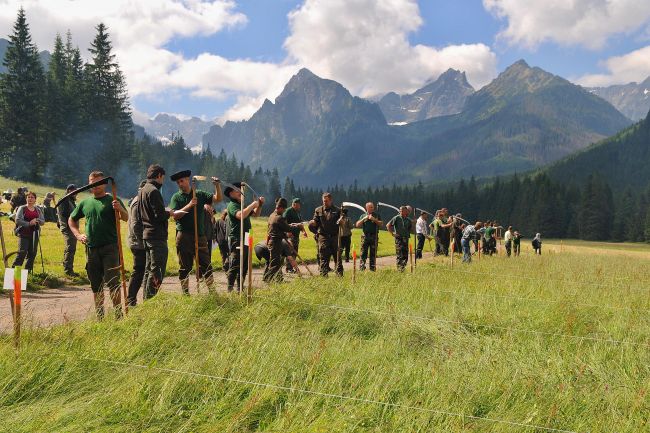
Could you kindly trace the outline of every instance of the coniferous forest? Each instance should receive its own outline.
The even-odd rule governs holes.
[[[269,197],[265,212],[270,212],[272,200],[279,196],[303,198],[303,219],[309,218],[323,191],[328,190],[334,194],[335,202],[352,201],[363,205],[368,200],[385,202],[395,205],[408,204],[432,211],[446,207],[470,220],[495,220],[504,225],[512,225],[529,237],[540,231],[545,237],[565,237],[595,240],[650,242],[650,189],[647,182],[620,181],[620,177],[602,176],[595,161],[579,165],[580,176],[573,178],[576,168],[569,163],[566,170],[559,165],[534,173],[477,181],[473,178],[453,185],[398,185],[364,188],[353,185],[304,188],[272,168],[251,167],[224,152],[194,154],[186,146],[182,136],[176,136],[169,146],[137,131],[138,127],[133,124],[128,93],[123,75],[113,52],[108,28],[100,23],[85,58],[69,32],[64,37],[56,35],[49,65],[41,65],[38,49],[32,40],[25,13],[21,9],[15,22],[3,64],[7,71],[0,75],[0,176],[60,186],[70,183],[84,184],[88,172],[98,169],[117,178],[120,194],[126,196],[134,193],[149,164],[159,162],[169,173],[188,168],[197,174],[216,176],[228,181],[245,180]],[[622,133],[612,139],[621,147],[629,141],[646,147],[649,128],[647,119],[629,129],[634,133]],[[169,183],[162,192],[168,198],[176,188]],[[644,162],[636,158],[633,163],[644,166]]]

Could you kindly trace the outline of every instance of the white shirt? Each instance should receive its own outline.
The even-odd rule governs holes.
[[[507,241],[511,241],[513,237],[511,232],[509,230],[505,232],[504,239],[507,243]]]
[[[417,220],[416,225],[416,234],[422,234],[426,236],[428,236],[428,225],[426,220],[425,220],[421,217],[420,216]]]

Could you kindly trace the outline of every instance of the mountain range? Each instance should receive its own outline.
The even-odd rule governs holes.
[[[348,184],[357,181],[362,185],[385,185],[393,182],[436,181],[452,180],[472,176],[489,176],[529,170],[557,160],[615,133],[632,123],[609,103],[584,89],[539,68],[532,68],[522,60],[513,64],[488,85],[467,97],[460,113],[436,117],[402,126],[389,126],[380,105],[354,96],[337,82],[321,78],[304,68],[292,77],[274,103],[267,100],[249,120],[212,126],[203,139],[203,147],[217,154],[223,149],[252,165],[268,168],[277,167],[280,172],[305,185]],[[459,75],[448,71],[447,75]]]
[[[146,118],[137,120],[138,124],[143,127],[146,133],[151,136],[156,138],[164,143],[170,143],[173,135],[181,135],[184,139],[188,147],[194,149],[201,148],[203,135],[207,133],[214,122],[205,121],[197,117],[183,118],[178,118],[181,116],[164,113],[160,113],[150,119]]]
[[[389,124],[404,124],[436,117],[460,113],[463,109],[467,97],[475,92],[474,88],[468,82],[465,73],[450,68],[435,80],[428,83],[422,88],[411,94],[401,95],[391,92],[381,98],[378,103],[386,119]]]
[[[650,76],[640,83],[634,82],[622,85],[614,85],[606,87],[602,87],[588,88],[588,90],[606,100],[629,118],[635,121],[645,118],[650,108]]]

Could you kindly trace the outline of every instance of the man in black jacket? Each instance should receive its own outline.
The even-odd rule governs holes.
[[[343,276],[343,268],[340,251],[339,236],[340,226],[342,222],[340,209],[333,205],[332,195],[327,192],[322,195],[322,200],[323,206],[316,208],[312,219],[309,223],[309,227],[317,231],[318,248],[320,272],[321,276],[327,277],[330,268],[329,267],[330,258],[334,258],[337,276]]]
[[[138,215],[142,222],[144,247],[146,256],[145,272],[147,276],[144,292],[144,300],[154,296],[158,291],[165,275],[168,255],[168,220],[172,215],[172,211],[165,208],[164,201],[160,190],[164,181],[165,171],[160,165],[154,164],[147,169],[147,181],[138,194]]]

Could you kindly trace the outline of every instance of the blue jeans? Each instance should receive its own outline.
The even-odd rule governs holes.
[[[467,262],[467,263],[471,262],[470,239],[464,239],[464,237],[461,241],[462,248],[463,252],[463,262]]]

